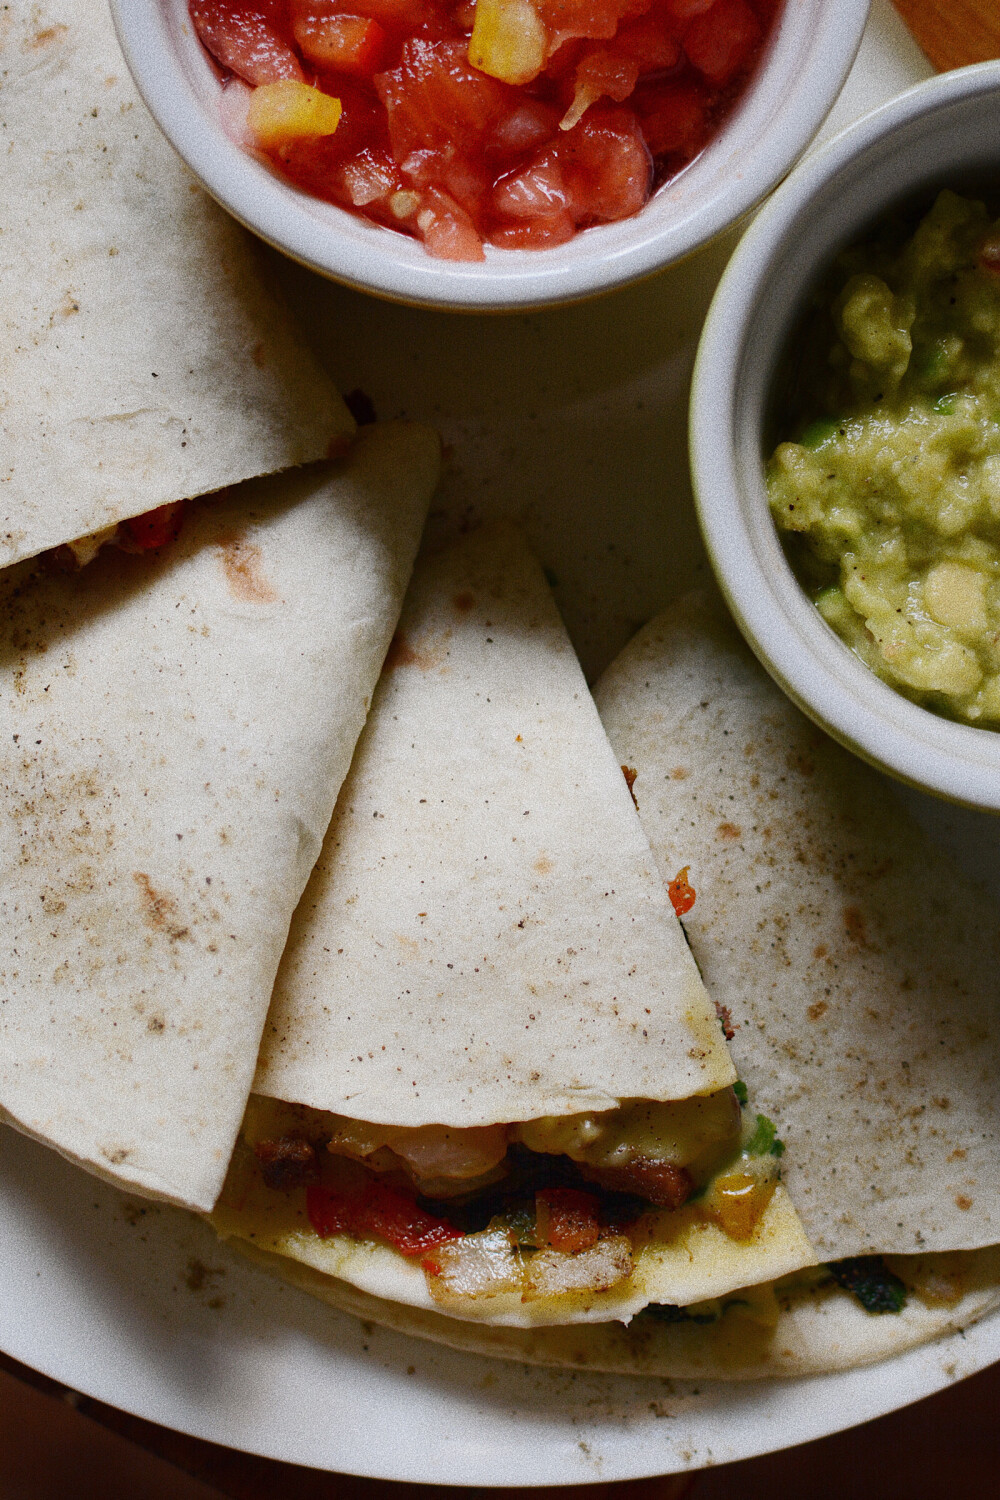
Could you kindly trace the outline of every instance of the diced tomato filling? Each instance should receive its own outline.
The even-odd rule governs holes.
[[[575,1253],[592,1248],[597,1242],[599,1235],[599,1200],[592,1194],[569,1188],[552,1188],[538,1191],[535,1196],[538,1242],[567,1253]]]
[[[363,1179],[349,1185],[333,1187],[313,1184],[306,1189],[306,1207],[311,1226],[322,1239],[338,1233],[346,1233],[357,1237],[382,1239],[406,1257],[418,1257],[435,1246],[463,1237],[461,1233],[445,1221],[419,1208],[412,1197],[365,1172]]]
[[[191,17],[204,45],[222,67],[255,87],[291,81],[340,99],[343,111],[335,128],[304,90],[257,111],[257,144],[277,169],[306,191],[422,241],[430,254],[456,260],[482,260],[484,243],[520,250],[561,244],[583,228],[632,216],[656,188],[695,158],[716,132],[746,84],[783,0],[481,0],[478,7],[470,0],[189,0]]]
[[[185,503],[181,501],[166,504],[142,515],[128,519],[122,523],[122,528],[132,546],[131,550],[148,551],[157,549],[176,539],[183,524]]]

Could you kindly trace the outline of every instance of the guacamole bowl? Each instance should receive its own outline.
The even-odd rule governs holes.
[[[753,77],[718,133],[684,170],[667,181],[634,216],[582,229],[566,242],[541,249],[506,249],[487,244],[482,262],[435,259],[410,235],[385,227],[295,187],[249,147],[230,101],[241,92],[228,87],[196,36],[185,0],[110,0],[127,64],[145,101],[167,138],[206,188],[235,217],[273,246],[327,277],[371,293],[415,305],[471,311],[505,311],[579,300],[625,285],[688,256],[741,219],[779,183],[816,134],[838,96],[859,48],[870,0],[786,0]]]
[[[691,400],[692,473],[699,518],[716,576],[740,628],[764,666],[800,708],[849,749],[910,785],[969,806],[1000,812],[1000,733],[985,716],[982,726],[936,710],[941,695],[899,692],[863,661],[884,644],[873,621],[856,615],[855,651],[827,621],[794,572],[769,508],[767,466],[781,422],[781,391],[788,402],[788,373],[807,308],[818,305],[814,294],[839,251],[855,245],[897,211],[926,210],[942,190],[991,196],[1000,188],[1000,66],[1000,61],[964,69],[922,83],[852,126],[797,168],[756,218],[728,266],[709,313],[698,353]],[[893,462],[920,465],[940,438],[930,422],[919,423],[913,454]],[[803,433],[797,453],[812,461],[809,444],[841,461],[836,437]],[[861,489],[878,484],[870,445],[856,461],[855,479]],[[958,483],[966,483],[965,458],[953,447],[944,455]],[[995,559],[980,560],[991,590],[1000,567],[1000,544]],[[915,586],[930,598],[934,557]],[[935,623],[925,612],[919,621],[933,650]],[[811,470],[819,481],[835,481],[833,459],[828,474]],[[926,398],[922,412],[951,410]],[[854,289],[875,283],[857,274]],[[916,488],[914,516],[925,502]],[[826,358],[826,345],[812,358]]]

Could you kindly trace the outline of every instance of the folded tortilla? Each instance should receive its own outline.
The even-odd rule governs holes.
[[[4,301],[0,330],[0,398],[3,456],[0,466],[0,567],[174,501],[325,456],[336,437],[353,432],[353,419],[289,321],[254,241],[206,196],[160,135],[131,82],[104,0],[43,0],[6,8],[0,20],[0,119],[4,142],[3,194],[0,198],[0,252]]]
[[[751,1235],[736,1240],[689,1205],[648,1215],[632,1272],[597,1290],[578,1256],[579,1292],[542,1275],[544,1252],[531,1261],[524,1291],[504,1231],[482,1253],[506,1259],[495,1283],[472,1296],[445,1296],[445,1282],[378,1239],[314,1231],[303,1187],[282,1192],[265,1185],[253,1149],[259,1136],[330,1135],[334,1117],[398,1130],[440,1126],[477,1129],[616,1110],[630,1101],[704,1101],[728,1090],[735,1077],[718,1022],[658,875],[624,781],[541,571],[515,530],[482,531],[418,568],[370,715],[315,871],[295,916],[275,988],[254,1086],[258,1114],[270,1098],[295,1107],[269,1128],[250,1121],[214,1219],[219,1230],[299,1261],[384,1298],[475,1320],[512,1325],[627,1318],[649,1302],[688,1303],[815,1262],[785,1192],[778,1187]],[[593,1255],[613,1253],[603,1237]]]
[[[1000,1073],[1000,940],[995,902],[957,870],[949,857],[914,824],[883,778],[821,734],[775,687],[720,612],[695,596],[683,600],[641,632],[604,675],[595,693],[609,737],[622,761],[637,772],[634,788],[640,815],[664,877],[689,864],[698,899],[683,922],[705,981],[731,1012],[733,1056],[754,1097],[780,1124],[788,1148],[785,1181],[822,1259],[866,1254],[971,1249],[1000,1242],[1000,1125],[995,1082]]]
[[[395,424],[363,429],[348,460],[250,484],[192,506],[180,538],[159,556],[134,556],[109,547],[81,573],[60,573],[46,557],[0,573],[4,619],[0,652],[0,738],[5,807],[0,829],[0,898],[4,935],[0,980],[0,1108],[4,1119],[105,1178],[186,1206],[207,1210],[219,1192],[251,1085],[258,1043],[289,922],[319,850],[397,619],[438,468],[438,438],[425,427]]]
[[[893,1259],[893,1270],[910,1279],[939,1285],[947,1299],[924,1301],[912,1295],[899,1315],[874,1316],[828,1279],[790,1278],[786,1284],[737,1289],[716,1307],[698,1306],[691,1317],[668,1322],[653,1308],[630,1320],[532,1328],[487,1326],[381,1298],[306,1264],[243,1239],[233,1243],[254,1264],[334,1307],[363,1320],[461,1351],[533,1365],[660,1378],[742,1380],[816,1375],[876,1363],[971,1325],[1000,1304],[1000,1248]]]

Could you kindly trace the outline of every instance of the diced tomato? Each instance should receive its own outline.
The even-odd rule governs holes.
[[[536,1226],[539,1242],[561,1251],[574,1254],[592,1248],[597,1242],[599,1235],[599,1201],[595,1195],[574,1189],[552,1188],[536,1192]]]
[[[709,10],[716,0],[665,0],[665,8],[668,15],[677,23],[682,25]]]
[[[479,10],[479,66],[472,66],[477,20],[475,0],[188,0],[201,39],[221,64],[257,85],[280,85],[284,93],[258,97],[257,140],[277,169],[304,190],[422,241],[429,252],[448,259],[483,259],[485,242],[502,248],[538,249],[563,243],[581,228],[626,217],[642,209],[652,190],[698,156],[731,107],[783,0],[492,0]],[[526,74],[515,32],[527,9],[537,57]],[[341,100],[342,114],[331,135],[332,100]]]
[[[634,22],[621,26],[613,41],[613,50],[617,55],[634,59],[643,73],[671,69],[678,63],[681,51],[680,43],[676,35],[665,27],[662,16],[658,14],[654,16],[645,16]]]
[[[278,5],[272,0],[253,0],[249,3],[229,3],[225,0],[190,0],[190,14],[201,41],[221,64],[255,86],[284,79],[303,81],[305,75],[293,48],[282,38],[278,25]]]
[[[518,157],[545,144],[555,136],[558,128],[561,111],[554,105],[528,97],[498,121],[486,142],[486,149],[502,158]]]
[[[569,196],[556,152],[552,149],[543,153],[521,171],[500,180],[493,192],[493,205],[498,215],[519,219],[529,219],[552,216],[566,210],[569,205]]]
[[[750,68],[762,39],[762,31],[757,18],[744,0],[716,0],[711,9],[696,18],[684,34],[684,51],[692,64],[713,86],[720,87],[728,84],[740,73]]]
[[[389,152],[375,148],[368,148],[344,162],[332,177],[335,195],[340,200],[358,208],[369,208],[375,205],[384,205],[389,212],[392,197],[404,189],[404,181]]]
[[[590,109],[579,123],[565,133],[556,148],[570,196],[570,211],[577,225],[618,220],[637,212],[647,200],[652,181],[652,161],[635,115],[623,107],[605,106]]]
[[[304,57],[319,67],[358,76],[372,76],[386,60],[388,41],[386,33],[377,21],[367,17],[351,15],[336,15],[328,17],[309,16],[297,21],[293,29],[295,40]]]
[[[181,529],[184,518],[185,502],[181,501],[166,504],[142,515],[124,520],[123,528],[134,548],[140,551],[155,550],[175,540]]]
[[[483,241],[471,218],[459,204],[447,194],[430,187],[424,191],[420,207],[416,215],[416,225],[429,253],[438,258],[461,261],[484,260]]]
[[[706,93],[701,85],[690,83],[666,83],[653,86],[635,97],[644,136],[654,158],[679,157],[682,163],[691,160],[707,143],[711,130]]]
[[[535,8],[552,36],[554,48],[571,38],[608,39],[614,36],[620,22],[643,14],[651,8],[652,0],[534,0]]]
[[[404,164],[409,153],[427,149],[448,152],[459,148],[465,153],[483,142],[506,111],[518,103],[517,95],[504,86],[473,69],[468,63],[462,43],[434,43],[415,38],[404,45],[398,69],[375,76],[375,88],[386,109],[391,143],[396,160]]]
[[[684,866],[668,885],[668,895],[677,916],[681,917],[688,913],[694,906],[696,898],[696,893],[693,887],[689,884],[688,878],[690,866]]]
[[[566,243],[576,235],[576,226],[568,210],[548,216],[540,216],[515,222],[493,229],[489,235],[489,242],[499,248],[511,249],[534,250]]]
[[[306,1190],[306,1209],[311,1226],[322,1239],[338,1233],[346,1233],[356,1237],[383,1239],[406,1257],[416,1257],[435,1246],[462,1237],[461,1233],[445,1221],[419,1208],[413,1198],[366,1173],[367,1181],[353,1191],[313,1184]]]
[[[577,65],[576,74],[576,94],[585,93],[594,102],[603,95],[622,103],[632,92],[639,77],[639,63],[634,59],[619,54],[616,49],[609,47],[589,50]]]

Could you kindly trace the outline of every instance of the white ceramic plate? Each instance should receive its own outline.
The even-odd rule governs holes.
[[[391,1479],[488,1485],[617,1480],[735,1460],[823,1435],[903,1405],[1000,1358],[1000,1318],[876,1368],[807,1381],[704,1386],[541,1371],[460,1355],[354,1322],[246,1267],[194,1218],[123,1197],[11,1132],[0,1130],[0,1344],[10,1355],[94,1397],[197,1436],[289,1461]],[[700,323],[730,247],[721,245],[652,281],[592,305],[503,319],[450,317],[380,304],[284,265],[281,274],[341,387],[366,389],[383,417],[405,412],[437,422],[452,450],[435,526],[453,532],[467,515],[519,514],[554,577],[558,599],[589,674],[598,672],[644,620],[706,571],[687,482],[685,411],[688,380]],[[865,46],[837,114],[840,125],[916,80],[926,69],[885,0],[877,0]],[[996,837],[975,816],[917,801],[917,812],[975,869],[985,870]]]

